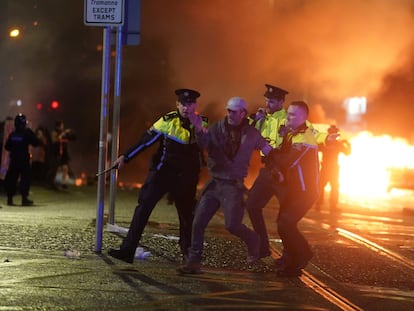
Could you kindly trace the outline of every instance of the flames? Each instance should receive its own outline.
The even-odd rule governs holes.
[[[341,154],[339,158],[340,172],[340,192],[352,196],[375,197],[386,195],[390,185],[390,169],[403,169],[414,169],[414,146],[410,145],[406,140],[399,138],[393,138],[387,135],[379,136],[374,136],[371,132],[361,132],[349,139],[352,148],[352,152],[348,157]]]
[[[367,131],[362,131],[355,134],[341,132],[341,136],[350,142],[352,150],[351,154],[347,156],[340,154],[338,160],[340,167],[340,193],[349,200],[369,199],[377,199],[386,197],[390,194],[391,178],[397,179],[399,185],[403,188],[414,189],[414,146],[409,144],[407,140],[386,135],[376,136]],[[261,166],[260,157],[258,153],[253,155],[250,165],[249,174],[244,182],[249,189],[254,181]],[[325,132],[329,125],[317,124],[318,130]],[[402,192],[394,189],[391,193],[395,194]],[[325,190],[330,191],[329,183]],[[395,172],[394,177],[390,173]]]

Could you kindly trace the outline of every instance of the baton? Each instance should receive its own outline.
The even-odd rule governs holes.
[[[110,171],[117,168],[119,166],[116,164],[111,167],[107,169],[106,169],[103,171],[96,173],[96,177],[100,176],[101,175],[105,174]]]

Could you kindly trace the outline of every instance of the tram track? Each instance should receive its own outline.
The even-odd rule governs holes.
[[[303,274],[298,278],[303,284],[325,300],[340,310],[349,311],[366,310],[358,304],[359,300],[353,301],[355,299],[346,287],[337,282],[335,276],[328,274],[315,264],[310,263],[309,267],[303,270]],[[314,227],[320,228],[322,231],[333,232],[339,236],[382,257],[386,258],[393,261],[399,265],[414,271],[414,261],[405,257],[358,234],[344,228],[338,227],[333,228],[330,224],[318,222],[312,218],[305,217],[302,221],[306,222]],[[281,250],[279,246],[278,240],[271,239],[271,251],[274,258],[281,256]]]
[[[300,280],[307,286],[313,290],[313,291],[321,296],[342,310],[347,311],[362,311],[363,309],[350,301],[345,297],[334,290],[326,284],[307,271],[303,271],[302,277],[300,275]]]
[[[364,246],[380,255],[384,256],[395,261],[401,265],[403,265],[408,268],[414,270],[414,261],[407,258],[395,252],[385,248],[376,243],[365,238],[357,234],[342,228],[337,227],[335,230],[340,235],[360,245]]]
[[[334,305],[339,309],[345,311],[362,311],[365,310],[352,302],[346,297],[333,289],[332,287],[325,283],[314,275],[309,272],[310,271],[303,270],[303,274],[299,278],[302,283],[324,299]],[[270,243],[270,248],[273,258],[281,256],[281,250],[277,249],[274,243]],[[220,212],[216,214],[223,219],[224,215]],[[311,221],[310,219],[306,218],[306,220]]]
[[[364,309],[351,302],[348,298],[340,294],[327,284],[309,272],[303,269],[303,274],[299,278],[302,283],[329,302],[334,305],[341,310],[346,311],[360,311],[364,310]],[[273,255],[280,256],[281,252],[273,245],[270,246]]]
[[[309,272],[303,269],[303,274],[299,277],[300,281],[314,292],[322,297],[327,301],[334,305],[341,310],[346,311],[363,311],[364,309],[358,306],[353,303],[347,298],[336,291],[328,285]],[[275,243],[270,243],[270,249],[272,257],[275,258],[279,257],[282,255],[280,250],[276,247]],[[223,219],[224,219],[224,216],[220,210],[216,215]]]
[[[406,257],[384,247],[375,242],[368,239],[358,234],[344,228],[339,227],[335,227],[334,230],[337,234],[361,246],[363,246],[372,251],[378,254],[394,261],[399,264],[404,266],[414,271],[414,261]],[[304,221],[307,221],[308,223],[317,224],[324,230],[328,230],[332,231],[332,227],[330,230],[330,225],[325,223],[318,223],[314,220],[309,218],[304,218]]]
[[[340,309],[346,311],[365,310],[350,300],[350,299],[336,291],[331,286],[315,276],[307,268],[299,278],[303,284],[304,284],[326,300],[333,304]],[[386,248],[358,234],[346,229],[339,227],[335,227],[334,230],[338,235],[356,244],[376,253],[377,254],[393,261],[398,264],[410,269],[414,271],[414,261]],[[314,219],[306,218],[303,220],[309,223],[316,224],[323,230],[332,231],[332,227],[328,224],[322,223],[317,223]],[[271,247],[273,252],[280,256],[280,253],[273,244]]]

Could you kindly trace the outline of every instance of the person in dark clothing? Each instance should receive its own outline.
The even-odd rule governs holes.
[[[36,146],[40,143],[35,133],[31,129],[26,127],[27,121],[26,116],[20,113],[15,118],[15,127],[13,132],[9,135],[4,147],[9,153],[9,164],[5,179],[5,188],[7,195],[7,204],[11,206],[14,205],[13,198],[17,190],[17,183],[20,176],[20,190],[22,198],[22,206],[28,206],[33,205],[33,201],[28,198],[31,181],[31,170],[29,149],[29,145]]]
[[[298,229],[298,223],[312,206],[316,200],[318,195],[318,180],[319,166],[317,142],[316,138],[312,129],[307,126],[306,121],[309,113],[309,109],[306,103],[302,101],[294,101],[289,106],[287,110],[286,125],[286,131],[280,148],[276,149],[270,154],[266,160],[266,164],[274,177],[275,183],[282,183],[285,187],[284,194],[280,201],[280,205],[279,214],[277,220],[277,226],[278,232],[283,244],[283,251],[285,264],[278,271],[278,275],[286,277],[301,275],[303,269],[312,257],[313,253],[307,241]]]
[[[319,149],[322,154],[319,185],[319,197],[316,203],[315,209],[319,211],[324,200],[324,192],[325,186],[329,183],[331,188],[330,192],[329,203],[330,212],[336,213],[339,210],[337,206],[339,197],[339,172],[340,168],[338,163],[338,159],[340,152],[348,156],[351,152],[351,144],[346,140],[342,139],[338,139],[332,140],[323,145],[322,144],[318,145]],[[339,134],[339,129],[335,125],[331,125],[328,130],[328,134]]]
[[[246,209],[255,232],[259,234],[260,238],[260,259],[271,255],[269,240],[263,214],[263,210],[273,196],[280,202],[283,198],[285,188],[283,184],[274,183],[273,177],[267,166],[263,166],[260,170],[253,184],[248,193],[248,197],[246,201]],[[286,120],[287,112],[284,106],[285,97],[289,92],[271,84],[265,84],[266,88],[264,95],[266,102],[266,107],[258,110],[256,114],[250,117],[251,122],[261,133],[264,138],[270,143],[273,148],[280,148],[285,133],[288,129],[285,124]],[[326,133],[317,131],[310,122],[306,120],[306,125],[313,131],[318,143],[323,144],[332,138]],[[283,256],[275,261],[275,266],[283,265],[285,256]],[[262,162],[264,163],[266,159],[262,155]]]
[[[108,254],[113,257],[129,263],[133,263],[135,252],[152,211],[160,199],[167,193],[173,198],[179,217],[180,229],[179,245],[184,259],[191,244],[191,229],[196,198],[196,188],[198,183],[202,160],[202,153],[195,139],[194,127],[189,120],[190,115],[196,114],[196,99],[200,96],[199,92],[189,89],[178,89],[174,92],[178,98],[176,102],[177,110],[167,113],[155,122],[145,133],[139,141],[125,152],[114,162],[119,169],[144,150],[159,141],[159,148],[153,156],[148,176],[140,191],[136,208],[128,232],[119,249],[109,249]],[[207,118],[203,117],[203,126],[207,126]]]

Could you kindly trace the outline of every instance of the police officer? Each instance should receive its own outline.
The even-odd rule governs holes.
[[[284,194],[280,202],[280,207],[277,222],[277,228],[284,247],[284,253],[288,254],[285,264],[278,272],[278,276],[299,276],[302,270],[307,264],[313,255],[312,251],[306,239],[299,231],[297,225],[311,207],[316,200],[318,195],[318,181],[319,165],[317,141],[312,129],[307,126],[306,120],[309,113],[309,109],[306,103],[302,101],[294,101],[289,106],[287,112],[286,127],[288,130],[285,134],[281,146],[269,155],[267,160],[267,164],[274,177],[275,182],[284,184],[285,188]]]
[[[145,149],[157,142],[159,143],[159,148],[153,156],[152,161],[147,178],[140,191],[137,205],[128,232],[119,249],[109,249],[109,255],[129,263],[133,262],[135,251],[139,243],[142,234],[152,211],[157,203],[168,192],[174,199],[180,222],[180,236],[179,245],[184,258],[190,245],[191,239],[191,229],[196,192],[202,160],[202,154],[195,138],[194,127],[189,120],[189,116],[196,114],[197,99],[201,94],[197,91],[190,89],[178,89],[174,92],[177,96],[176,106],[177,110],[167,113],[155,122],[145,133],[138,142],[121,155],[115,162],[118,168],[122,167]],[[207,118],[202,117],[203,126],[207,126]]]
[[[264,94],[266,104],[266,108],[259,108],[255,115],[250,116],[251,122],[261,133],[263,137],[267,139],[271,145],[274,148],[280,145],[282,138],[278,133],[280,126],[284,121],[286,117],[286,111],[283,105],[284,105],[285,97],[288,93],[288,91],[278,87],[269,84],[265,84],[266,90]]]
[[[36,146],[40,143],[36,135],[31,129],[26,127],[27,121],[26,116],[20,113],[15,117],[14,124],[14,129],[9,135],[5,144],[5,149],[10,152],[9,157],[9,166],[5,178],[5,187],[7,195],[7,204],[11,206],[14,205],[13,198],[17,190],[17,182],[20,176],[20,190],[22,198],[21,202],[23,206],[28,206],[33,205],[33,201],[28,198],[31,181],[31,170],[29,149],[29,145]]]
[[[275,183],[272,174],[264,166],[260,171],[251,188],[246,203],[246,209],[255,232],[259,234],[260,238],[260,252],[259,259],[270,255],[269,245],[267,231],[262,212],[262,210],[274,195],[280,200],[283,193],[283,187]],[[255,115],[250,117],[256,128],[260,131],[262,135],[270,144],[274,148],[278,147],[281,143],[284,137],[278,132],[286,118],[286,111],[283,106],[288,91],[278,87],[269,84],[265,84],[266,90],[264,94],[266,105],[266,109],[260,108]]]
[[[285,188],[283,184],[274,183],[274,178],[271,171],[266,167],[261,168],[250,190],[246,202],[246,209],[255,232],[259,234],[260,238],[260,259],[270,255],[269,242],[266,226],[263,216],[263,209],[274,195],[280,203],[283,198]],[[288,129],[285,124],[287,113],[283,105],[288,91],[269,84],[265,84],[266,90],[264,94],[266,101],[266,109],[261,108],[251,119],[262,135],[269,142],[273,148],[279,148]],[[314,129],[310,123],[306,119],[306,124],[316,137],[317,141],[323,144],[328,137],[327,133],[320,132]],[[275,261],[275,264],[279,266],[284,264],[285,252],[282,257]]]

